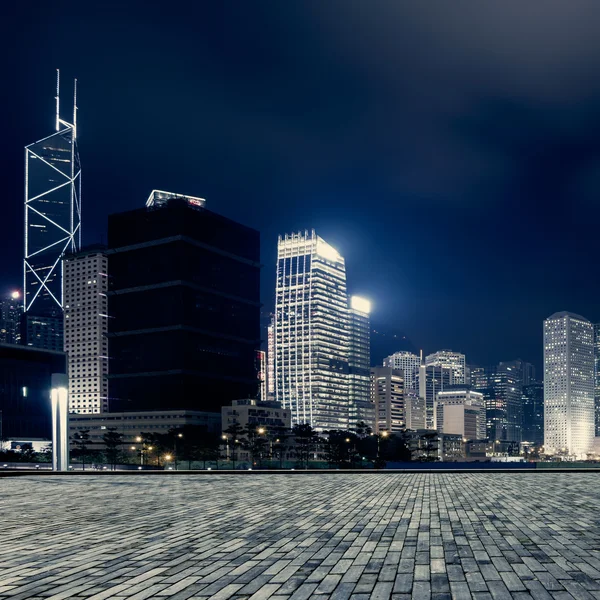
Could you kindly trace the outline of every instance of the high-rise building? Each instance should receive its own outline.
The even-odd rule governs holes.
[[[111,358],[109,380],[110,411],[183,409],[218,412],[222,406],[243,398],[256,398],[259,390],[256,362],[256,349],[260,347],[260,233],[208,210],[203,199],[154,190],[143,208],[110,216],[108,225],[109,307],[109,353]]]
[[[276,307],[274,321],[274,342],[275,400],[292,410],[292,423],[308,423],[318,430],[349,429],[349,312],[344,258],[314,231],[279,236],[276,281]]]
[[[481,440],[486,438],[486,427],[485,404],[483,394],[471,390],[466,387],[454,386],[453,389],[437,392],[435,406],[435,428],[440,432],[446,434],[458,434],[467,440]]]
[[[506,363],[486,367],[478,367],[471,370],[471,384],[473,389],[482,393],[484,397],[486,406],[487,432],[487,437],[492,440],[518,442],[522,441],[522,376],[520,370]]]
[[[586,318],[568,312],[557,312],[544,321],[544,450],[549,454],[562,452],[581,457],[591,450],[594,440],[594,327]]]
[[[22,331],[23,343],[36,347],[63,351],[63,305],[62,258],[64,253],[78,251],[81,245],[81,170],[77,145],[77,110],[75,93],[72,124],[60,118],[59,105],[59,80],[57,71],[56,112],[55,133],[25,147],[25,234],[23,320]]]
[[[523,410],[523,418],[522,441],[527,441],[539,446],[543,445],[544,441],[544,388],[542,383],[533,383],[523,386],[522,396]]]
[[[275,344],[274,340],[275,334],[273,316],[270,323],[267,328],[267,372],[266,376],[267,386],[267,400],[273,400],[275,396]]]
[[[595,436],[600,438],[600,323],[594,324],[594,381],[595,395],[594,393],[595,401]]]
[[[425,429],[434,429],[434,403],[438,392],[446,389],[454,383],[454,375],[452,369],[437,365],[428,365],[422,364],[419,368],[417,378],[418,394],[423,399],[425,408]]]
[[[529,385],[536,382],[536,373],[534,365],[520,359],[509,361],[502,361],[498,364],[501,368],[508,367],[518,372],[522,386]]]
[[[421,361],[418,355],[408,351],[399,351],[383,359],[383,366],[402,370],[404,377],[405,390],[416,390],[416,380]]]
[[[451,384],[456,385],[464,385],[466,382],[466,358],[464,354],[450,350],[441,350],[429,355],[425,357],[425,364],[428,366],[436,366],[450,369],[452,373],[452,377]]]
[[[406,427],[404,380],[402,371],[388,367],[373,367],[370,372],[371,397],[375,408],[375,433],[388,432],[392,433],[404,431]]]
[[[11,344],[19,344],[21,340],[21,319],[23,310],[20,292],[14,291],[0,301],[0,343]]]
[[[349,320],[349,426],[352,430],[357,424],[363,422],[373,429],[375,425],[375,406],[371,399],[370,366],[370,318],[371,302],[358,296],[350,297]]]
[[[85,414],[104,412],[108,410],[108,382],[107,378],[109,366],[108,351],[108,260],[105,247],[100,246],[92,246],[78,253],[66,255],[63,263],[64,331],[64,350],[68,357],[69,395],[69,411]]]
[[[267,402],[266,370],[266,352],[259,350],[256,353],[257,368],[257,372],[259,383],[259,389],[258,400],[262,402]]]

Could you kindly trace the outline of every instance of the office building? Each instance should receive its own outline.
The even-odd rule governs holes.
[[[509,361],[502,361],[498,364],[501,368],[505,367],[509,367],[514,370],[519,374],[521,385],[526,386],[536,382],[536,371],[534,365],[520,359]]]
[[[405,390],[404,398],[405,404],[406,429],[414,431],[424,429],[426,424],[426,414],[425,399],[420,396],[416,390]]]
[[[425,414],[425,429],[434,429],[434,404],[438,392],[446,389],[453,384],[454,378],[454,374],[451,368],[435,365],[428,365],[422,364],[419,368],[417,379],[418,393],[424,402]]]
[[[400,369],[403,373],[405,385],[405,390],[415,390],[417,375],[421,362],[420,358],[416,354],[406,351],[399,351],[383,359],[383,366],[395,369]]]
[[[595,390],[594,394],[595,402],[595,437],[600,437],[600,323],[594,325],[594,386]]]
[[[252,427],[262,427],[266,430],[270,429],[274,431],[291,428],[291,410],[283,408],[279,402],[260,402],[253,399],[243,399],[234,401],[230,405],[221,407],[221,429],[223,432],[233,425],[237,424],[243,428]]]
[[[63,263],[64,331],[64,350],[68,357],[69,393],[69,411],[79,413],[100,413],[108,410],[108,382],[107,378],[109,366],[108,351],[108,260],[104,246],[95,246],[84,250],[78,253],[66,255]]]
[[[109,401],[111,411],[180,409],[219,412],[221,407],[238,398],[255,398],[259,392],[255,350],[260,346],[260,243],[259,232],[207,210],[203,199],[154,190],[143,208],[110,216],[108,225],[109,307],[109,352],[110,356]]]
[[[452,374],[451,384],[456,385],[464,385],[466,382],[466,360],[465,355],[451,350],[441,350],[429,355],[425,357],[425,364],[428,366],[434,366],[446,368],[451,370]]]
[[[370,374],[371,396],[375,411],[375,422],[374,433],[386,432],[393,433],[404,431],[406,427],[405,398],[403,371],[388,367],[376,367],[371,369]]]
[[[347,430],[349,426],[349,314],[344,257],[313,231],[279,237],[276,280],[276,309],[274,317],[274,344],[275,400],[292,411],[292,423],[308,423],[320,431],[339,429]]]
[[[544,388],[542,383],[534,383],[523,386],[522,394],[523,414],[523,418],[522,441],[531,443],[537,446],[542,446],[544,442]]]
[[[522,420],[523,416],[522,393],[522,376],[520,370],[505,363],[486,367],[478,367],[472,370],[471,375],[472,388],[482,393],[486,404],[487,437],[494,440],[518,442],[522,441]]]
[[[271,321],[267,328],[267,372],[266,376],[267,386],[267,400],[273,400],[275,396],[275,358],[274,341],[275,333],[273,316],[271,317]]]
[[[350,297],[349,320],[349,428],[354,429],[358,423],[364,423],[372,429],[375,425],[375,406],[371,398],[370,365],[370,316],[371,305],[369,301],[358,296]]]
[[[57,71],[56,114],[55,133],[27,146],[25,152],[25,234],[23,320],[21,332],[24,344],[40,348],[63,351],[63,305],[62,258],[64,253],[78,251],[81,245],[81,170],[77,145],[77,117],[76,94],[74,94],[73,118],[71,124],[60,117],[59,90],[59,80]]]
[[[66,374],[66,354],[18,345],[0,344],[0,439],[51,439],[51,408],[50,395],[52,374]]]
[[[435,403],[435,428],[440,432],[446,434],[457,434],[468,440],[482,440],[486,438],[486,427],[485,404],[483,394],[464,387],[456,386],[455,388],[438,392]]]
[[[544,321],[544,449],[547,454],[563,452],[573,456],[584,457],[594,444],[594,327],[586,318],[568,312],[557,312]]]
[[[259,386],[258,401],[267,401],[266,360],[266,351],[256,350],[257,374],[259,382]]]
[[[21,326],[22,308],[21,294],[17,291],[13,291],[0,301],[0,343],[7,344],[19,344],[21,340]]]
[[[135,456],[140,450],[139,438],[144,434],[165,434],[172,430],[190,426],[201,427],[208,433],[219,434],[221,427],[221,417],[220,413],[186,410],[166,410],[162,411],[135,411],[80,414],[74,413],[69,414],[69,428],[71,441],[75,433],[89,430],[89,449],[101,450],[105,448],[103,437],[110,429],[114,430],[121,435],[123,452]]]

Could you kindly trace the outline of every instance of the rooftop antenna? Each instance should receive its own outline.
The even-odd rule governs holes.
[[[56,98],[55,96],[56,104],[56,131],[59,131],[59,123],[60,119],[59,114],[59,99],[60,77],[60,70],[56,68]]]
[[[74,91],[73,114],[73,137],[76,138],[77,128],[77,80],[75,77],[74,82]]]

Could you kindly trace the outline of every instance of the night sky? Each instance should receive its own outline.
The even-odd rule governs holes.
[[[153,187],[207,198],[207,208],[261,230],[265,312],[272,308],[277,234],[313,228],[346,257],[349,290],[372,299],[374,327],[386,335],[387,349],[422,348],[428,353],[444,347],[464,352],[469,363],[484,364],[520,357],[541,364],[543,318],[563,309],[600,321],[598,263],[600,172],[600,2],[594,1],[410,2],[359,0],[143,2],[52,2],[33,0],[2,5],[0,47],[3,57],[1,107],[3,116],[0,293],[21,285],[24,146],[53,132],[55,69],[61,67],[63,116],[69,121],[71,78],[78,77],[78,132],[82,165],[84,244],[97,243],[105,233],[107,214],[142,206]]]

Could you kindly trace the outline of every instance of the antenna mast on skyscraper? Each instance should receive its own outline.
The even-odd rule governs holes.
[[[56,98],[55,96],[56,104],[56,131],[59,131],[60,122],[59,109],[59,99],[60,77],[60,70],[56,69],[57,78],[56,79]]]
[[[73,136],[74,140],[76,138],[77,130],[77,80],[75,77],[74,82],[74,90],[73,113]]]

